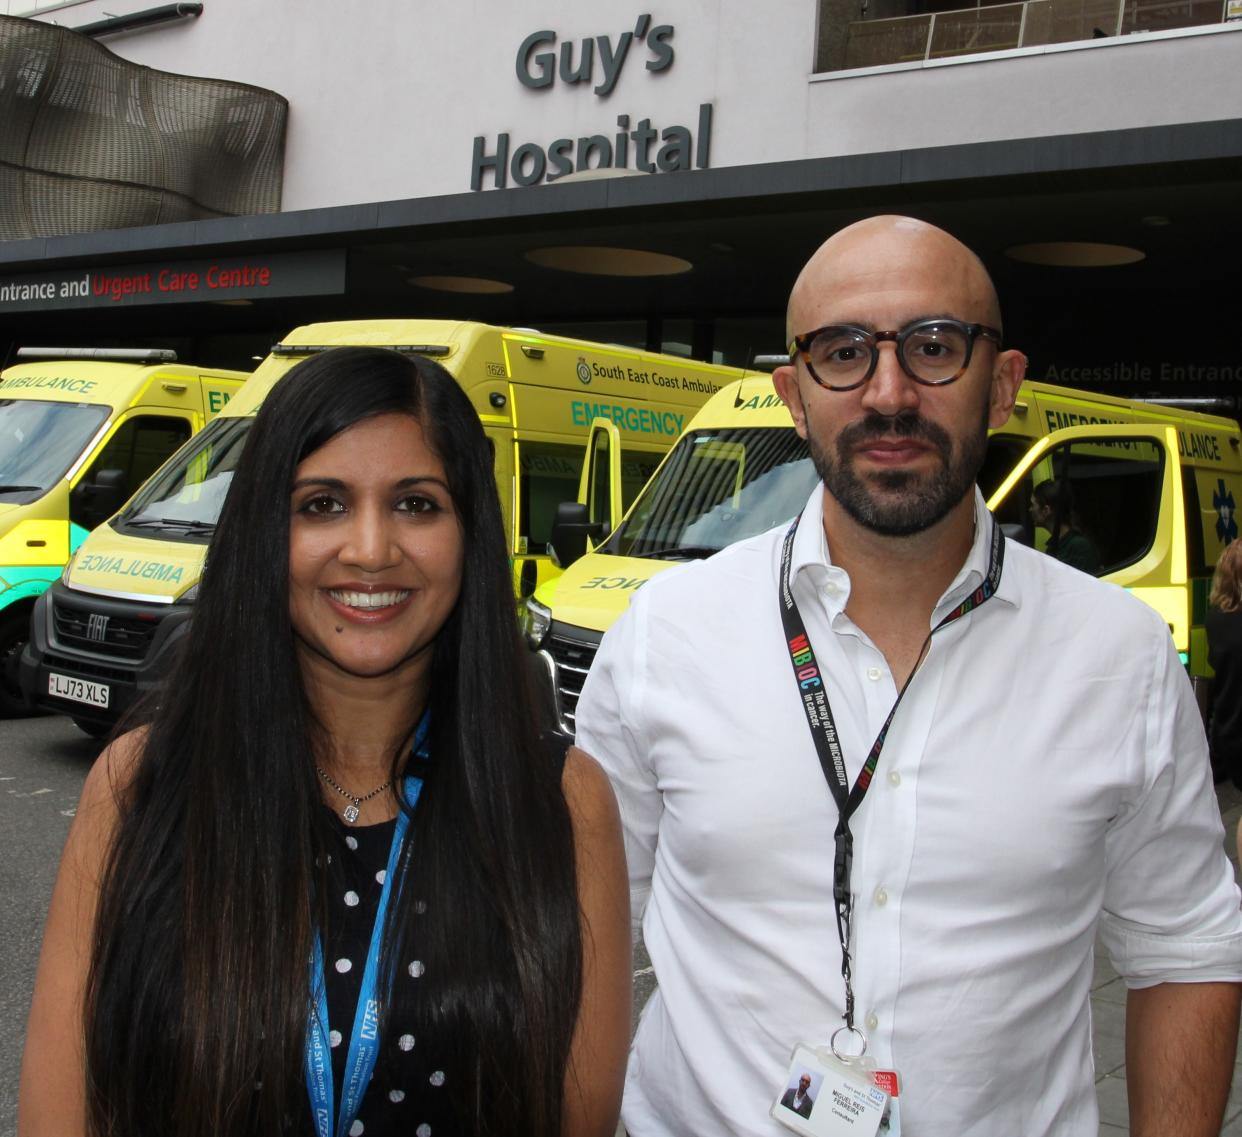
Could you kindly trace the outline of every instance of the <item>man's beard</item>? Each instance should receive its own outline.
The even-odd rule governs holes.
[[[987,407],[977,433],[962,440],[960,455],[954,460],[952,439],[942,427],[911,412],[889,417],[870,412],[867,417],[844,428],[836,440],[835,455],[825,448],[811,435],[808,447],[816,470],[828,491],[854,521],[880,535],[899,537],[921,533],[945,517],[972,489],[985,456],[987,443]],[[904,470],[880,470],[861,478],[856,471],[857,449],[869,440],[894,437],[918,439],[931,445],[941,458],[943,468],[927,474]]]

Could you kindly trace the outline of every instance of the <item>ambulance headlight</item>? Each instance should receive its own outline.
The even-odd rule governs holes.
[[[78,553],[74,552],[69,558],[61,574],[60,581],[65,587],[69,586],[69,579]]]
[[[192,604],[196,601],[199,590],[200,582],[195,582],[174,602],[178,604]]]
[[[527,599],[523,617],[523,631],[528,644],[532,650],[538,650],[541,646],[549,631],[552,621],[552,613],[547,607],[533,598]]]

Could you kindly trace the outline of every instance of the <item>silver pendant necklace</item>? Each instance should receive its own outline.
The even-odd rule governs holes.
[[[360,796],[352,794],[331,778],[323,768],[317,765],[317,772],[326,784],[352,803],[342,811],[342,818],[349,824],[354,824],[359,816],[361,804],[369,800],[390,787],[391,779],[387,780],[381,785],[366,794]]]

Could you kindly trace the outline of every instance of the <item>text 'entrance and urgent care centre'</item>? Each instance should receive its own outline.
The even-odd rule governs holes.
[[[0,314],[11,311],[37,311],[59,308],[108,307],[169,303],[203,302],[295,296],[340,294],[344,289],[344,251],[284,254],[262,257],[123,265],[86,270],[71,269],[0,279]]]

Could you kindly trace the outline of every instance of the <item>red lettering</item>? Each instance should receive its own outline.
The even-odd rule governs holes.
[[[151,292],[151,282],[149,274],[125,276],[111,276],[101,273],[96,273],[91,276],[91,291],[94,296],[105,296],[114,302],[120,302],[125,296]]]
[[[166,292],[195,291],[199,288],[199,275],[194,272],[175,272],[169,269],[163,269],[159,274],[157,282],[159,289]]]
[[[216,289],[262,286],[267,288],[271,282],[271,271],[269,267],[257,268],[251,265],[244,265],[237,268],[225,269],[213,264],[207,272],[207,284],[209,288]]]

